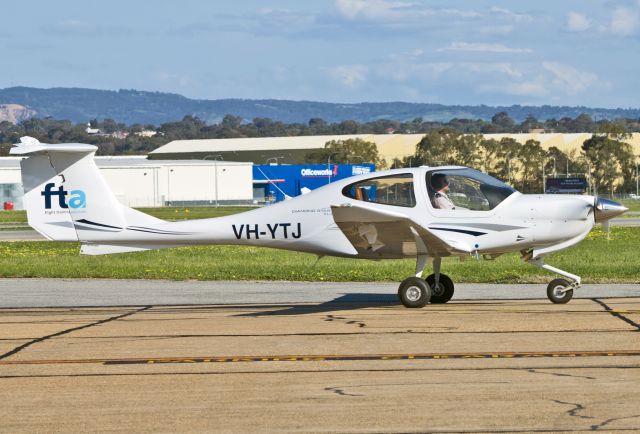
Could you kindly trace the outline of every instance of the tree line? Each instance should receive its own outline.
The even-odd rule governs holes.
[[[585,141],[580,150],[573,150],[566,153],[556,147],[545,150],[539,141],[529,139],[524,145],[509,137],[498,140],[477,134],[464,134],[450,128],[429,130],[417,145],[415,154],[401,159],[395,159],[388,165],[392,168],[415,167],[423,165],[435,166],[444,165],[457,165],[475,168],[507,182],[523,193],[539,193],[544,191],[545,179],[549,177],[585,177],[589,185],[590,193],[610,195],[635,192],[637,179],[636,157],[631,146],[624,141],[630,134],[615,126],[604,126]],[[375,144],[358,138],[327,142],[323,150],[307,154],[306,161],[310,163],[350,163],[363,161],[375,163],[379,167],[385,167],[388,163],[381,159]]]
[[[622,119],[614,121],[594,119],[584,113],[575,118],[549,119],[540,122],[532,116],[517,124],[505,111],[494,115],[490,121],[467,119],[453,119],[447,122],[435,122],[417,118],[405,122],[384,119],[363,123],[351,120],[329,123],[320,118],[312,118],[306,123],[286,123],[266,118],[255,118],[249,122],[238,116],[226,115],[219,123],[209,124],[194,116],[186,116],[180,121],[163,123],[159,126],[138,124],[128,125],[109,119],[89,121],[91,128],[100,130],[100,134],[87,133],[87,124],[75,124],[67,120],[44,119],[34,118],[15,125],[6,121],[0,122],[0,155],[6,155],[12,144],[18,142],[20,137],[28,135],[48,143],[77,142],[98,145],[98,154],[109,155],[145,154],[173,140],[257,137],[395,133],[410,134],[425,134],[433,130],[445,129],[468,134],[516,133],[538,130],[561,133],[592,133],[613,127],[628,132],[640,132],[640,120]],[[144,131],[156,131],[157,135],[150,137],[135,134]]]

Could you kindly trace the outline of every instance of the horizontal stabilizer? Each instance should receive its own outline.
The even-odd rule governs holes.
[[[76,143],[52,144],[42,143],[31,137],[25,136],[20,138],[21,142],[17,144],[12,148],[10,149],[9,153],[13,155],[20,155],[31,154],[39,152],[60,152],[64,153],[71,152],[71,153],[78,152],[86,153],[95,151],[99,148],[93,145]]]
[[[146,245],[119,245],[97,244],[83,244],[81,247],[80,253],[86,255],[100,255],[120,253],[126,253],[144,251],[168,247],[172,247],[174,246]]]

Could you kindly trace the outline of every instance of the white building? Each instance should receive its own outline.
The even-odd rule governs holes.
[[[147,160],[145,156],[97,156],[95,161],[105,179],[120,202],[131,207],[155,207],[168,205],[209,204],[240,204],[251,203],[253,199],[252,178],[252,163],[204,160],[156,161]],[[22,194],[20,167],[21,157],[0,157],[0,206],[6,201],[13,201],[16,209],[22,209]]]

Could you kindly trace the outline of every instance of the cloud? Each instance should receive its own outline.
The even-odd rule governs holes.
[[[596,82],[598,79],[598,75],[588,72],[579,70],[570,66],[554,62],[543,62],[542,65],[543,69],[551,73],[554,85],[565,90],[568,95],[575,95],[583,92]]]
[[[610,25],[611,32],[622,35],[629,35],[635,33],[639,26],[640,22],[640,13],[636,10],[632,10],[625,7],[618,7],[613,10]]]
[[[515,13],[510,10],[503,8],[496,7],[492,7],[490,10],[491,12],[508,20],[517,23],[524,23],[533,21],[533,17],[529,15]]]
[[[512,33],[515,27],[511,24],[507,24],[505,25],[496,25],[481,27],[478,32],[489,35],[506,35]]]
[[[69,19],[42,26],[42,30],[46,33],[58,36],[68,36],[75,37],[79,36],[86,37],[102,36],[104,35],[112,37],[115,36],[128,36],[133,33],[131,29],[121,26],[113,26],[97,25],[89,22],[73,19]]]
[[[395,19],[407,16],[408,10],[413,8],[414,4],[404,2],[384,0],[336,0],[335,4],[339,12],[344,16],[351,19],[362,17],[373,20],[382,19]]]
[[[361,65],[341,65],[336,67],[327,68],[328,73],[331,78],[336,81],[344,87],[349,88],[355,88],[360,87],[367,83],[368,79],[368,67]]]
[[[477,18],[483,15],[476,11],[468,9],[467,10],[452,8],[431,8],[423,6],[414,2],[406,2],[394,0],[336,0],[335,5],[339,13],[346,18],[353,20],[360,18],[376,21],[386,22],[390,21],[406,20],[412,22],[428,17],[441,16],[452,16],[462,18]]]
[[[510,63],[488,63],[463,63],[459,65],[473,72],[481,73],[493,76],[497,73],[505,75],[512,78],[520,78],[524,76],[524,73],[517,67]]]
[[[475,43],[459,42],[452,42],[449,46],[436,49],[438,52],[451,51],[480,52],[503,53],[529,53],[533,50],[526,48],[513,48],[507,47],[501,44]]]
[[[567,15],[567,25],[570,31],[577,32],[586,31],[591,27],[592,21],[586,15],[571,11]]]

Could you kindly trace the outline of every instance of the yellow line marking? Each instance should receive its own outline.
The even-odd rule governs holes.
[[[592,351],[516,352],[459,353],[424,353],[390,354],[355,354],[333,355],[296,355],[260,356],[218,356],[196,357],[161,357],[139,358],[91,359],[12,360],[6,360],[0,361],[0,365],[34,365],[57,364],[94,364],[115,365],[138,364],[165,364],[188,363],[226,363],[292,361],[298,362],[311,361],[375,361],[398,360],[431,360],[454,359],[502,359],[525,358],[604,357],[629,356],[640,356],[640,350],[619,350],[615,351]]]

